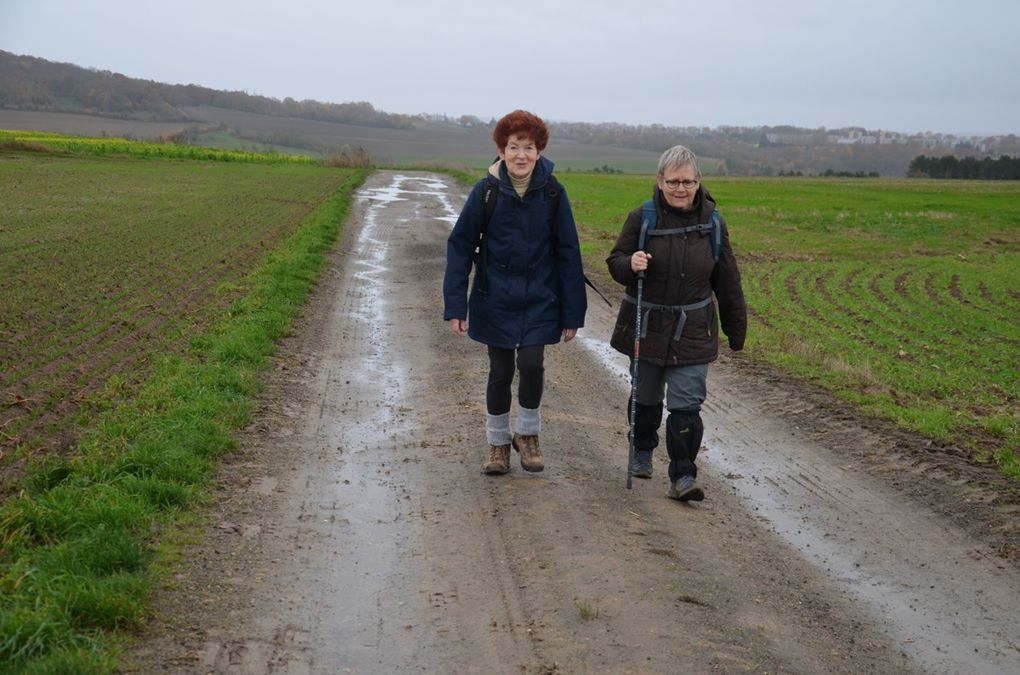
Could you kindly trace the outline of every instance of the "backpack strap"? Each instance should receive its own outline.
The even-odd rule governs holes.
[[[559,196],[562,191],[562,187],[555,175],[551,174],[550,175],[546,185],[546,200],[549,213],[549,219],[552,221],[558,208]]]
[[[722,228],[721,216],[717,210],[713,210],[708,223],[693,225],[684,227],[661,230],[656,230],[657,218],[657,212],[653,200],[646,200],[642,206],[642,224],[639,236],[639,250],[643,250],[649,236],[662,236],[666,235],[708,231],[710,235],[710,241],[713,259],[713,263],[718,263],[722,248]]]
[[[714,263],[718,263],[722,247],[722,238],[721,217],[718,210],[713,210],[710,220],[712,227],[710,240]]]
[[[648,231],[656,229],[657,223],[657,210],[653,200],[646,200],[642,205],[642,222],[638,244],[638,250],[644,250],[648,233]]]
[[[486,173],[487,178],[483,194],[483,217],[480,226],[475,251],[477,287],[480,292],[487,293],[487,254],[486,237],[488,225],[495,209],[498,191],[498,180],[490,174]]]
[[[481,246],[486,234],[488,225],[494,212],[496,204],[499,184],[497,178],[488,173],[486,175],[486,183],[483,195],[483,217],[479,234],[479,246]]]

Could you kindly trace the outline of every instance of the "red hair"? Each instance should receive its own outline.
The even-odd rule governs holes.
[[[544,151],[549,139],[549,131],[543,120],[530,112],[519,109],[507,114],[498,121],[493,132],[493,139],[500,151],[504,150],[511,136],[516,135],[533,140],[539,152]]]

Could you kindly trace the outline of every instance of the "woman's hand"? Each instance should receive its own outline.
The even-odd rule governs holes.
[[[466,333],[467,329],[467,321],[464,319],[459,319],[455,318],[450,320],[450,324],[452,329],[458,336],[462,336]]]
[[[648,262],[652,256],[644,251],[639,250],[634,253],[631,258],[631,267],[633,272],[638,273],[645,271],[648,267]]]
[[[563,328],[562,335],[564,342],[568,342],[572,340],[576,335],[578,328]]]

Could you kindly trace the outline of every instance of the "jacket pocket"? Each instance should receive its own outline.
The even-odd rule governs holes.
[[[682,339],[694,345],[702,346],[714,344],[718,332],[716,313],[716,307],[714,301],[706,307],[689,312],[686,324],[683,331]]]

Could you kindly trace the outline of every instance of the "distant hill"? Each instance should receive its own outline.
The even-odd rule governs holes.
[[[51,62],[40,58],[16,55],[0,50],[0,108],[80,113],[159,122],[189,121],[190,117],[181,108],[192,106],[211,106],[267,115],[286,116],[388,128],[409,128],[414,125],[408,116],[377,111],[370,103],[322,103],[315,101],[280,100],[238,91],[221,91],[195,85],[173,85],[133,78],[116,73],[85,68],[71,64]]]
[[[208,145],[327,155],[349,145],[363,148],[380,160],[392,163],[436,161],[481,167],[495,156],[490,133],[495,120],[483,121],[474,116],[406,115],[378,111],[368,102],[326,103],[310,100],[278,99],[198,86],[161,83],[0,50],[0,128],[34,129],[91,135],[115,135]],[[553,140],[547,152],[562,169],[644,172],[654,170],[656,158],[662,150],[680,142],[702,157],[705,172],[745,175],[848,173],[876,173],[887,176],[903,176],[916,155],[985,157],[1020,153],[1020,139],[1013,135],[984,138],[965,138],[941,134],[910,135],[854,128],[833,130],[790,127],[668,127],[661,125],[594,124],[571,122],[551,122]]]

